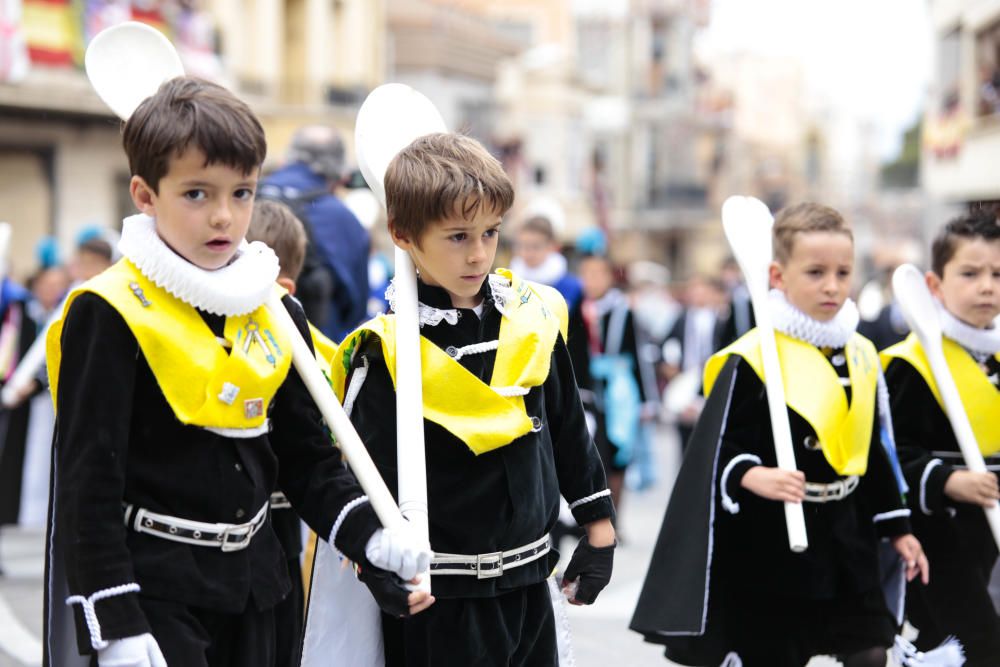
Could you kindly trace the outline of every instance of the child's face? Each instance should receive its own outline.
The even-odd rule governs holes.
[[[394,242],[410,254],[425,284],[443,287],[449,294],[455,308],[472,308],[480,303],[480,290],[493,264],[497,249],[501,216],[494,210],[481,207],[471,221],[457,215],[430,224],[422,233],[419,246],[410,239],[400,237],[393,231]]]
[[[943,276],[939,277],[931,271],[925,277],[931,291],[954,316],[974,327],[983,328],[989,327],[1000,312],[1000,241],[990,241],[980,238],[970,239],[959,239],[954,255],[943,267]]]
[[[784,292],[789,303],[815,320],[825,322],[833,319],[849,296],[854,262],[852,239],[841,233],[833,232],[801,232],[795,234],[790,255],[786,263],[772,262],[770,269],[771,284]]]
[[[614,284],[614,276],[608,261],[600,257],[588,257],[581,262],[579,268],[579,275],[586,298],[591,299],[598,299],[604,296]]]
[[[252,214],[254,193],[257,183],[257,173],[245,174],[232,167],[220,164],[205,165],[205,154],[198,148],[188,148],[179,156],[171,159],[167,173],[159,180],[158,194],[139,176],[133,176],[131,184],[132,198],[139,210],[155,219],[158,234],[172,250],[194,265],[206,270],[214,270],[226,266],[233,258],[246,234]]]
[[[515,254],[523,260],[528,267],[535,268],[541,265],[553,250],[553,243],[545,235],[532,230],[522,230],[517,233],[514,249]]]

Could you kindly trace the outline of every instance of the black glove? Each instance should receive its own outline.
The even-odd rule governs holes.
[[[592,604],[596,599],[599,593],[606,587],[610,580],[613,566],[614,552],[617,542],[607,547],[592,547],[584,536],[579,542],[565,571],[563,577],[564,586],[578,579],[577,589],[572,600],[585,604]]]
[[[370,591],[381,610],[386,614],[394,617],[401,618],[410,616],[408,598],[411,592],[405,588],[403,580],[391,572],[374,567],[369,562],[359,566],[358,577]]]

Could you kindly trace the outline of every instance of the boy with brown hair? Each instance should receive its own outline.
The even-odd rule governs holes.
[[[769,303],[781,367],[797,471],[778,469],[764,385],[759,333],[754,329],[711,358],[705,368],[706,406],[695,428],[667,512],[644,588],[631,626],[649,641],[665,644],[667,657],[683,664],[718,664],[726,657],[745,667],[802,667],[816,654],[837,655],[847,667],[883,666],[897,628],[881,591],[877,548],[881,538],[888,538],[907,564],[907,577],[927,576],[927,561],[911,531],[888,455],[880,441],[877,356],[872,344],[855,332],[859,317],[849,294],[854,263],[852,234],[840,215],[829,207],[806,203],[781,210],[774,221]],[[782,503],[803,503],[809,546],[802,554],[790,551]]]
[[[906,608],[909,620],[919,631],[916,647],[925,651],[954,634],[966,649],[967,667],[995,665],[1000,658],[1000,621],[987,587],[999,552],[981,508],[995,506],[1000,494],[997,476],[1000,465],[1000,338],[996,317],[1000,312],[1000,229],[994,212],[976,211],[951,220],[942,228],[931,245],[932,269],[925,275],[928,286],[939,302],[944,355],[989,471],[975,473],[966,469],[951,423],[942,405],[936,382],[920,342],[914,335],[882,352],[891,399],[892,413],[903,472],[912,491],[909,497],[914,529],[934,564],[934,578],[928,587],[910,587]]]
[[[525,281],[502,268],[491,274],[502,218],[513,202],[513,186],[497,161],[475,140],[457,134],[434,134],[417,139],[394,158],[384,176],[389,226],[394,243],[408,252],[418,268],[430,541],[437,554],[430,567],[436,604],[427,614],[403,619],[381,617],[387,666],[557,665],[556,634],[548,577],[559,559],[547,536],[558,516],[560,492],[569,502],[575,517],[586,531],[565,574],[567,583],[576,581],[575,602],[591,604],[610,578],[615,538],[610,519],[613,512],[600,460],[589,436],[565,341],[566,304],[554,289]],[[345,340],[334,363],[334,386],[347,394],[351,417],[391,490],[396,487],[396,417],[394,409],[394,314],[375,318]],[[389,288],[390,307],[395,303],[394,288]]]
[[[179,77],[165,83],[138,107],[124,126],[123,142],[132,174],[129,193],[141,213],[125,219],[120,246],[124,259],[72,292],[48,339],[48,368],[57,409],[46,589],[46,664],[61,667],[90,663],[103,667],[273,665],[275,656],[273,608],[290,590],[282,553],[270,523],[268,500],[277,483],[313,529],[354,561],[387,568],[408,579],[428,556],[408,534],[387,535],[412,562],[365,559],[368,542],[384,543],[386,536],[356,481],[330,443],[319,415],[290,358],[290,339],[265,306],[279,268],[273,252],[263,244],[243,242],[253,209],[254,190],[266,149],[263,128],[248,107],[225,89],[194,78]],[[282,301],[304,337],[309,335],[302,310],[287,295]],[[414,612],[429,604],[426,594],[416,593],[408,600]]]

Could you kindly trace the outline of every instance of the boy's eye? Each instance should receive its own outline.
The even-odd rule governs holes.
[[[499,230],[495,228],[494,229],[490,229],[488,230],[484,233],[484,237],[488,238],[492,238],[497,236],[499,234]]]
[[[814,277],[818,277],[822,275],[823,271],[819,269],[808,269],[807,274]]]
[[[243,200],[252,199],[254,195],[254,191],[249,188],[239,188],[233,195],[238,199]]]
[[[458,233],[450,236],[449,239],[455,242],[460,242],[465,241],[467,237],[466,233]]]
[[[184,193],[184,197],[189,200],[194,201],[201,201],[206,198],[206,194],[204,190],[197,189],[195,190],[190,190]]]

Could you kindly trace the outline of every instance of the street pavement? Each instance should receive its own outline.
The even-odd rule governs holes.
[[[614,576],[594,605],[587,607],[567,606],[572,632],[576,667],[616,667],[623,664],[632,667],[670,667],[658,646],[644,643],[639,636],[627,629],[644,577],[680,459],[680,449],[672,429],[661,428],[654,444],[659,483],[645,492],[628,491],[624,498],[620,514],[619,527],[623,540],[616,552]],[[40,664],[42,625],[42,596],[44,531],[8,529],[0,537],[0,561],[7,574],[0,578],[0,667],[28,667]],[[809,667],[829,667],[840,663],[824,658],[816,658]],[[563,567],[571,554],[573,544],[568,539],[563,542]]]

